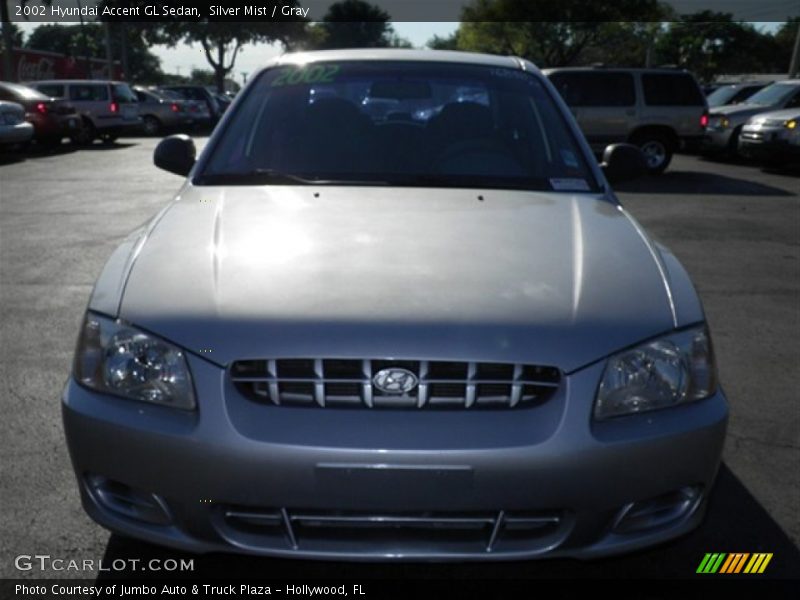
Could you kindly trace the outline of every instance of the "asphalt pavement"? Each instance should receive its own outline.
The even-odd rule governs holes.
[[[620,199],[649,232],[672,249],[688,269],[705,304],[719,362],[720,378],[731,404],[731,419],[722,468],[705,524],[680,540],[635,555],[590,562],[561,560],[477,565],[368,565],[276,560],[214,555],[197,558],[195,575],[213,576],[350,577],[691,577],[706,552],[774,552],[774,557],[765,576],[800,578],[800,411],[798,407],[798,375],[800,364],[800,176],[786,172],[767,172],[750,165],[709,161],[679,154],[664,176],[639,180],[619,187]],[[156,139],[136,138],[85,149],[0,157],[0,465],[0,577],[95,577],[83,572],[17,571],[13,559],[20,554],[46,554],[62,558],[180,557],[184,555],[109,534],[93,523],[82,511],[61,428],[59,396],[68,373],[78,329],[93,283],[107,257],[124,236],[164,206],[181,183],[180,178],[156,169],[151,162]]]

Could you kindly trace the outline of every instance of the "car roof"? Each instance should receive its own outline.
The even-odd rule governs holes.
[[[690,72],[681,68],[664,67],[646,68],[627,67],[607,66],[582,66],[580,67],[559,67],[543,69],[542,72],[546,75],[558,72],[593,72],[597,73],[610,72],[623,72],[660,73],[667,74],[671,73],[686,74]]]
[[[127,84],[129,83],[124,81],[110,80],[86,79],[54,79],[52,80],[38,80],[29,82],[29,85],[42,84],[60,84],[58,85],[71,84]]]
[[[403,61],[444,62],[501,67],[522,68],[520,59],[513,57],[470,52],[449,51],[441,50],[421,50],[403,49],[369,48],[362,49],[323,50],[282,54],[272,64],[293,64],[322,61]]]

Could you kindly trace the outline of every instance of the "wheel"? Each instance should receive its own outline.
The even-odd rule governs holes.
[[[159,134],[161,130],[161,124],[159,120],[155,117],[151,115],[148,115],[143,117],[143,129],[145,134],[149,136],[154,136]]]
[[[653,134],[645,134],[636,139],[634,143],[640,148],[645,157],[648,171],[650,174],[655,175],[663,173],[670,163],[673,155],[673,144],[666,136],[655,133]]]
[[[78,132],[71,137],[72,142],[78,145],[86,146],[91,145],[96,137],[96,130],[91,122],[86,119],[82,120],[82,127]]]
[[[101,136],[100,137],[103,143],[108,145],[113,143],[117,140],[118,136],[114,134],[109,134],[105,133],[107,134],[101,134]]]

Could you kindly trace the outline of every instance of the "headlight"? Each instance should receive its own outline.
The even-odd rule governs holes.
[[[175,346],[123,323],[87,313],[79,339],[74,366],[74,375],[80,383],[95,390],[141,401],[190,410],[196,407],[191,377],[183,352]]]
[[[716,389],[716,374],[711,343],[706,327],[702,327],[668,335],[613,356],[609,359],[600,384],[595,405],[594,416],[600,420],[612,417],[654,410],[703,399],[713,394]]]
[[[783,124],[786,129],[790,130],[794,130],[798,127],[797,126],[798,123],[796,119],[792,119],[787,121]]]

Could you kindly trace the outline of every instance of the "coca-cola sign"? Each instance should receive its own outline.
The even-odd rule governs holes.
[[[19,80],[24,81],[31,81],[51,79],[56,78],[55,64],[53,60],[46,57],[42,57],[33,60],[28,56],[22,53],[17,62],[17,75]]]
[[[28,49],[14,48],[13,53],[13,79],[17,81],[34,81],[50,79],[80,79],[84,78],[101,79],[123,79],[123,74],[118,61],[114,61],[112,71],[109,75],[108,64],[105,60],[66,56],[55,53]]]

